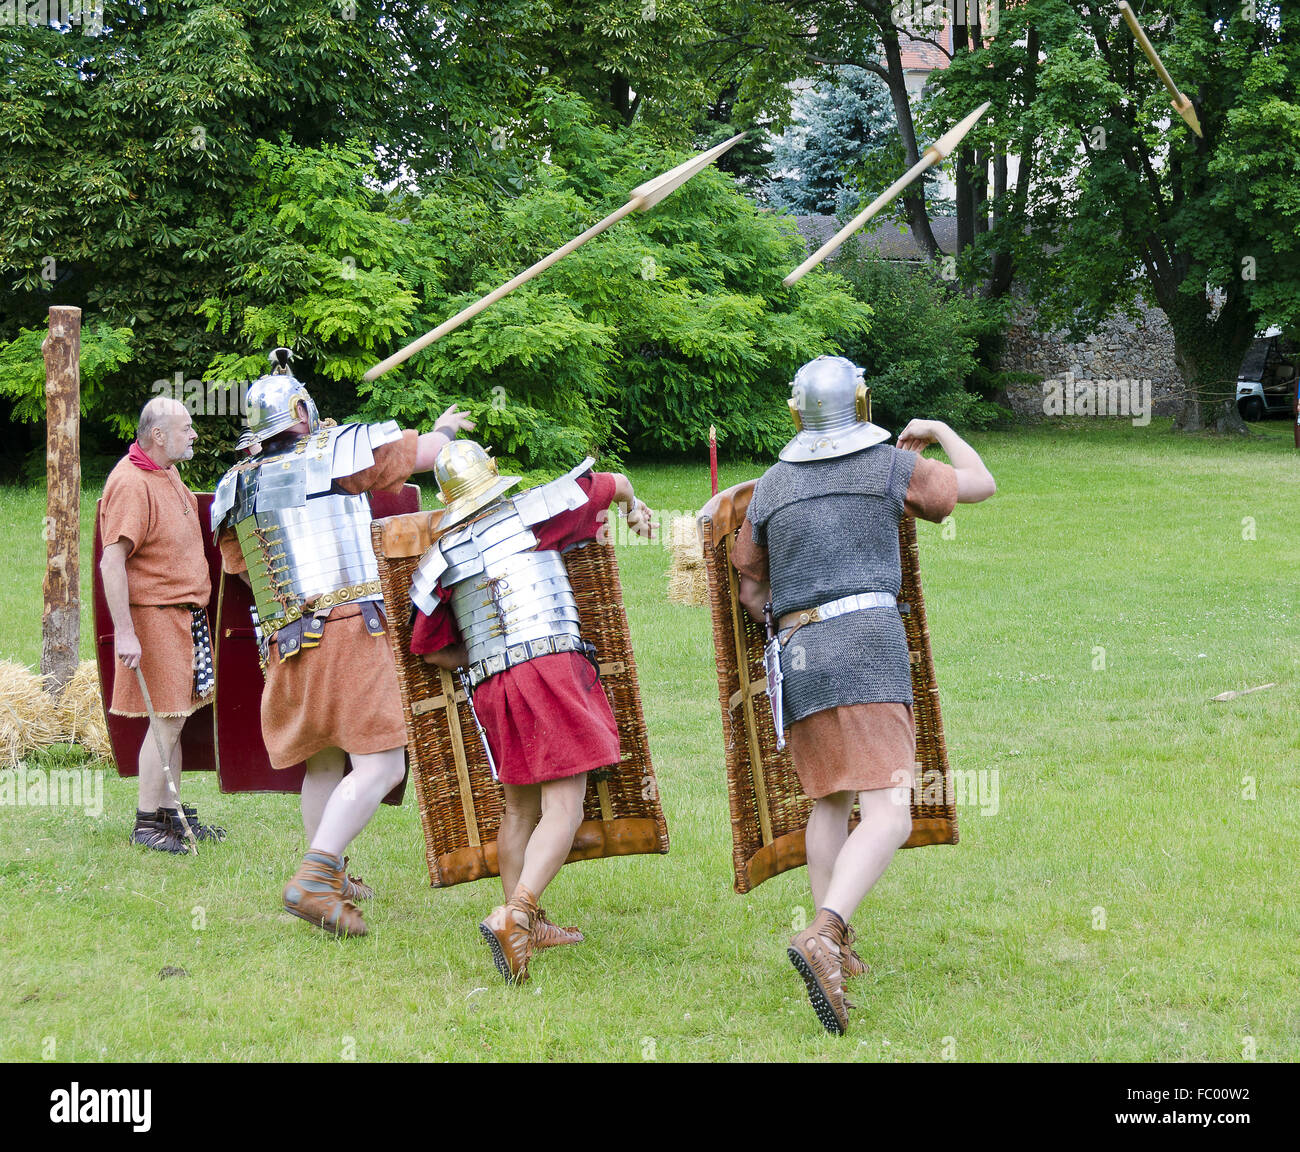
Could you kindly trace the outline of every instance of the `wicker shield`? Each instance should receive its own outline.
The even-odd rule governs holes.
[[[777,751],[763,663],[764,631],[740,605],[738,576],[730,561],[736,534],[743,522],[756,482],[749,481],[717,494],[702,510],[698,519],[706,563],[717,665],[733,836],[735,890],[743,894],[773,876],[806,863],[804,833],[813,802],[802,793],[788,750]],[[956,815],[919,574],[914,519],[905,516],[899,526],[902,582],[899,599],[910,653],[917,746],[917,780],[912,803],[913,830],[904,847],[957,842]]]
[[[408,735],[408,752],[425,836],[427,861],[432,887],[444,887],[499,874],[496,840],[504,792],[492,778],[465,696],[452,674],[410,653],[413,615],[409,592],[416,563],[437,537],[440,512],[424,512],[377,520],[372,529],[400,681]],[[583,821],[567,861],[668,851],[669,841],[649,753],[636,673],[613,546],[591,542],[563,554],[579,610],[582,635],[597,647],[601,677],[619,728],[621,759],[619,765],[589,774]]]

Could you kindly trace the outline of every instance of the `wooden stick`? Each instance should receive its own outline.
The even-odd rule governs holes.
[[[55,306],[49,309],[49,333],[41,346],[46,369],[47,425],[47,511],[42,534],[47,544],[47,563],[43,585],[41,674],[49,678],[51,694],[57,699],[78,667],[80,612],[79,577],[80,483],[79,427],[80,423],[80,377],[79,373],[81,310],[75,307]]]
[[[787,288],[837,250],[845,240],[888,204],[927,169],[940,163],[946,158],[990,106],[990,102],[986,102],[926,148],[919,160],[860,213],[785,278],[782,282]]]
[[[1190,99],[1179,90],[1143,29],[1138,22],[1134,12],[1127,0],[1120,0],[1119,8],[1135,39],[1153,66],[1157,74],[1172,96],[1171,104],[1183,118],[1199,138],[1204,136],[1194,107]]]
[[[1226,702],[1240,697],[1249,694],[1271,688],[1276,686],[1276,682],[1271,682],[1266,684],[1242,690],[1224,692],[1212,698],[1213,702]]]
[[[439,339],[557,262],[634,211],[646,211],[701,171],[741,139],[746,133],[741,133],[726,141],[650,180],[633,190],[627,203],[558,249],[399,351],[368,370],[362,378],[366,381],[372,381]]]
[[[150,729],[153,733],[165,780],[172,798],[176,804],[177,814],[189,841],[190,853],[197,856],[197,846],[194,834],[180,800],[177,786],[173,779],[170,760],[164,748],[161,734],[159,733],[149,691],[141,669],[138,664],[134,670],[145,702],[150,724]]]

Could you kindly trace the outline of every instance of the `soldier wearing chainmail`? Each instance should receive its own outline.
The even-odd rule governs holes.
[[[896,602],[902,579],[897,525],[905,514],[940,522],[960,503],[977,503],[995,493],[995,482],[975,451],[942,422],[914,420],[902,431],[897,448],[887,445],[888,432],[870,422],[868,393],[860,369],[842,357],[818,357],[796,373],[790,405],[798,432],[756,486],[731,559],[741,576],[740,601],[760,621],[770,612],[780,650],[781,694],[792,759],[803,791],[815,801],[804,838],[816,915],[809,927],[791,940],[787,954],[804,979],[812,1003],[827,1031],[843,1033],[849,1017],[842,981],[865,970],[855,953],[849,920],[911,831],[910,807],[915,749],[910,667],[905,633]],[[918,454],[930,443],[940,443],[953,464],[924,459]],[[862,820],[851,836],[847,826],[856,800]]]
[[[255,599],[255,621],[267,676],[261,703],[262,732],[273,769],[307,763],[300,803],[309,849],[282,896],[286,910],[338,935],[365,935],[367,925],[353,902],[374,892],[346,872],[345,850],[404,776],[406,739],[396,668],[386,631],[377,564],[371,544],[369,490],[398,491],[412,473],[430,469],[439,450],[472,424],[454,405],[442,414],[432,434],[400,430],[395,423],[338,425],[320,419],[310,395],[289,369],[290,351],[278,348],[271,356],[277,367],[249,388],[248,430],[239,445],[249,456],[222,478],[213,500],[212,523],[226,570],[248,581]],[[344,779],[345,757],[351,759],[351,773]]]
[[[579,615],[561,553],[601,534],[611,501],[627,509],[628,526],[648,539],[652,522],[648,507],[635,499],[630,481],[623,474],[591,473],[591,458],[552,482],[503,499],[520,478],[498,475],[496,464],[479,445],[463,440],[442,451],[435,471],[446,508],[439,525],[442,534],[417,567],[411,594],[417,613],[411,651],[446,669],[465,668],[473,707],[484,732],[490,760],[504,790],[505,805],[497,842],[500,875],[507,900],[479,925],[499,973],[511,984],[526,981],[530,956],[539,949],[582,941],[581,932],[552,924],[537,902],[568,856],[582,820],[587,772],[619,763],[618,728],[597,671],[594,648],[581,637]]]

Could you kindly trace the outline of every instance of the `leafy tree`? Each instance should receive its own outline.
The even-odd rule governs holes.
[[[1294,332],[1300,317],[1300,21],[1275,0],[1246,5],[1217,0],[1151,0],[1140,15],[1165,63],[1196,105],[1205,138],[1197,138],[1170,108],[1167,94],[1124,24],[1082,0],[1029,0],[1007,12],[990,46],[971,52],[944,75],[942,108],[954,111],[987,97],[1012,114],[989,129],[1021,149],[1021,187],[1003,198],[1001,221],[979,245],[972,269],[1008,276],[1012,265],[1023,278],[1043,320],[1082,333],[1143,296],[1163,309],[1173,329],[1176,357],[1188,389],[1178,427],[1242,430],[1235,404],[1236,371],[1255,332],[1273,324]],[[1042,52],[1026,53],[1018,41],[1025,37]]]
[[[861,198],[863,189],[855,177],[863,166],[885,154],[897,164],[902,150],[895,147],[892,103],[880,78],[861,68],[847,67],[839,69],[833,83],[829,77],[795,99],[793,108],[794,124],[773,143],[771,168],[774,174],[768,189],[772,202],[798,213],[852,213]]]

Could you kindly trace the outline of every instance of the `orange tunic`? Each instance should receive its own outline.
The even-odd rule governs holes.
[[[915,758],[915,727],[912,706],[901,703],[861,703],[818,711],[791,725],[787,735],[792,760],[805,795],[815,799],[839,792],[913,786]],[[955,508],[957,492],[956,472],[950,465],[921,457],[917,460],[905,498],[906,513],[938,523]],[[733,566],[742,574],[762,583],[768,579],[768,550],[754,543],[752,527],[747,517],[738,531],[732,557]]]
[[[282,661],[276,643],[272,640],[261,705],[262,733],[273,768],[292,767],[325,748],[337,747],[354,754],[369,754],[405,746],[406,734],[395,662],[388,636],[369,636],[357,605],[343,605],[331,611],[319,645]],[[399,492],[415,466],[418,434],[408,429],[398,441],[376,448],[372,467],[336,482],[352,495],[375,490]],[[218,540],[225,572],[235,574],[248,570],[233,529],[227,529]]]
[[[99,516],[101,541],[105,547],[124,539],[127,543],[126,571],[132,623],[141,646],[141,667],[155,712],[161,716],[187,716],[211,701],[211,695],[201,700],[193,696],[194,652],[189,605],[204,607],[209,601],[211,589],[196,496],[181,481],[175,466],[150,472],[123,458],[110,473],[101,502]],[[147,716],[147,709],[135,675],[122,671],[115,677],[110,712],[126,716]]]

